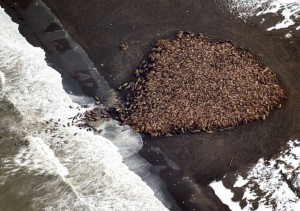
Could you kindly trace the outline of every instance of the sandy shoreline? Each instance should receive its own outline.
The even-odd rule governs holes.
[[[197,135],[188,134],[169,137],[152,138],[144,136],[145,145],[141,153],[149,162],[157,165],[155,153],[147,157],[146,150],[154,147],[158,147],[179,165],[182,170],[174,177],[165,176],[173,170],[169,169],[161,172],[161,177],[168,181],[170,191],[184,210],[193,210],[193,206],[200,210],[224,210],[228,209],[214,194],[212,190],[207,184],[216,179],[221,179],[228,172],[244,169],[262,157],[268,158],[279,151],[281,147],[290,139],[299,137],[300,133],[299,120],[300,122],[299,105],[300,95],[298,91],[300,86],[299,82],[295,78],[299,77],[299,62],[300,56],[295,50],[300,48],[300,41],[296,40],[292,44],[287,40],[271,36],[267,33],[254,27],[235,20],[226,19],[213,3],[193,1],[155,4],[132,1],[127,1],[118,6],[116,2],[104,4],[98,3],[94,5],[79,1],[75,4],[71,4],[67,1],[59,1],[55,2],[47,0],[43,1],[53,10],[70,34],[87,52],[99,71],[109,83],[112,88],[116,88],[121,84],[130,80],[130,74],[141,60],[156,38],[169,36],[179,29],[196,31],[205,33],[213,38],[230,39],[235,41],[254,52],[262,55],[262,59],[279,75],[280,82],[287,91],[288,99],[283,105],[282,109],[271,113],[270,117],[264,122],[258,122],[247,125],[240,126],[232,131],[209,134],[201,133]],[[193,192],[193,188],[188,188],[188,180],[185,181],[187,185],[171,189],[172,185],[179,181],[183,181],[183,177],[192,179],[205,193],[192,203],[181,204],[187,195]],[[119,45],[127,41],[130,46],[130,51],[125,53],[120,52]],[[95,93],[95,89],[81,84],[84,91],[92,97]],[[14,19],[22,22],[22,19],[15,14]],[[28,29],[20,27],[25,34]],[[66,75],[72,76],[71,72],[66,72]],[[160,163],[166,165],[163,158]],[[24,6],[29,2],[23,2]],[[83,69],[83,73],[89,75]],[[81,11],[75,14],[74,11]]]

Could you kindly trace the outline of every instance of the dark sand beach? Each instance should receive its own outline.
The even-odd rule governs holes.
[[[202,33],[216,41],[223,40],[232,40],[259,57],[267,67],[276,73],[280,84],[286,92],[287,98],[283,103],[281,109],[273,110],[265,121],[259,121],[237,127],[232,130],[222,132],[175,135],[170,137],[162,137],[152,138],[143,134],[144,146],[140,153],[145,158],[154,166],[159,165],[166,165],[167,161],[161,154],[151,150],[157,147],[179,166],[180,170],[169,168],[162,170],[160,174],[167,184],[170,192],[183,210],[228,210],[229,208],[220,201],[208,185],[212,181],[220,179],[227,173],[231,174],[236,171],[245,172],[249,166],[262,157],[269,158],[280,150],[289,139],[300,138],[300,91],[300,71],[300,39],[296,37],[289,39],[284,39],[285,30],[274,33],[266,31],[255,23],[245,23],[232,17],[226,13],[212,1],[181,0],[171,1],[137,1],[133,0],[123,1],[92,1],[42,0],[57,17],[71,36],[87,53],[99,72],[109,84],[101,94],[87,66],[71,63],[77,61],[72,56],[67,60],[63,60],[60,56],[68,47],[64,39],[54,40],[47,45],[36,37],[42,36],[43,30],[37,27],[38,21],[24,19],[20,11],[24,11],[33,1],[1,1],[1,4],[16,22],[20,23],[20,30],[31,42],[43,47],[59,68],[76,90],[81,94],[81,88],[84,93],[91,96],[100,95],[107,101],[109,90],[116,89],[121,85],[132,80],[131,74],[145,57],[157,39],[174,37],[177,30],[192,31],[196,33]],[[129,51],[120,51],[120,45],[124,43],[128,43]],[[80,80],[80,73],[90,76],[85,80]],[[59,27],[54,24],[47,29],[56,31]],[[195,199],[191,200],[191,194],[195,194]]]

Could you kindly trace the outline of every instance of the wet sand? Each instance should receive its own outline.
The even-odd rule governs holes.
[[[214,40],[233,40],[245,48],[249,48],[252,53],[259,54],[263,62],[277,74],[279,82],[286,92],[287,98],[280,110],[272,111],[266,121],[239,126],[230,131],[223,132],[178,135],[170,137],[151,138],[147,136],[143,137],[145,144],[140,153],[153,165],[163,164],[167,161],[163,158],[159,159],[156,153],[149,154],[147,150],[156,147],[161,148],[164,153],[178,164],[181,170],[176,171],[171,168],[161,171],[161,177],[165,179],[169,186],[170,191],[184,210],[225,210],[229,208],[222,204],[207,184],[213,180],[222,178],[228,172],[240,171],[244,172],[247,167],[262,157],[269,158],[275,153],[290,139],[299,138],[300,134],[300,94],[299,90],[300,64],[300,39],[294,38],[287,40],[283,38],[284,31],[274,33],[268,32],[254,24],[247,24],[241,21],[234,19],[221,11],[213,2],[189,0],[185,1],[108,1],[87,2],[83,1],[64,1],[43,0],[60,20],[68,32],[81,46],[88,54],[100,73],[109,83],[110,87],[115,89],[120,85],[131,80],[131,74],[145,57],[156,39],[174,37],[176,31],[180,30],[193,31],[197,33],[203,33]],[[189,182],[181,178],[188,178],[195,182],[201,191],[197,196],[196,200],[189,203],[182,203],[184,199],[189,199],[194,187],[188,186]],[[80,87],[91,97],[96,93],[97,87],[88,87],[82,82]],[[127,42],[129,46],[129,51],[120,51],[120,45]],[[76,79],[76,75],[72,74],[71,64],[69,70],[64,73]],[[24,10],[30,1],[19,1],[24,5]],[[88,74],[87,70],[82,68],[82,73]],[[184,185],[173,186],[179,182]],[[22,21],[21,16],[18,21]]]

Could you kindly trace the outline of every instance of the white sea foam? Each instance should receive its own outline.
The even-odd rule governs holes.
[[[214,189],[216,194],[222,201],[224,203],[234,210],[253,210],[253,202],[258,202],[258,210],[293,211],[298,211],[300,206],[300,200],[296,193],[299,192],[300,174],[300,140],[288,141],[288,147],[270,160],[266,160],[262,158],[252,167],[248,170],[248,174],[244,179],[241,175],[237,175],[236,183],[230,189],[224,188],[222,181],[214,182],[209,185]],[[233,194],[231,190],[238,187],[243,188],[244,192],[242,200],[248,204],[242,209],[239,205],[239,201],[235,202],[232,200]]]
[[[5,78],[4,73],[0,71],[0,100],[1,100],[4,94],[4,89],[3,91],[5,84]]]
[[[70,192],[58,190],[51,196],[40,196],[35,206],[45,206],[49,210],[62,210],[69,207],[76,207],[76,210],[167,210],[154,195],[153,191],[134,173],[123,163],[121,154],[129,156],[135,153],[137,149],[141,147],[140,142],[130,131],[124,132],[126,138],[132,142],[119,143],[117,148],[110,140],[87,131],[81,130],[77,126],[63,127],[68,122],[68,118],[74,116],[79,112],[83,112],[82,109],[75,109],[76,105],[64,91],[61,82],[61,76],[54,70],[48,66],[44,60],[45,54],[42,49],[31,46],[18,32],[18,25],[12,22],[10,17],[0,7],[0,80],[1,86],[0,92],[5,100],[13,104],[18,111],[21,121],[10,123],[10,130],[23,135],[25,140],[30,144],[26,147],[22,148],[15,159],[15,163],[21,168],[26,168],[39,174],[45,172],[49,174],[57,175],[70,187],[71,193],[77,197],[70,197]],[[47,132],[51,125],[43,125],[48,119],[61,120],[55,132]],[[61,141],[58,136],[67,141],[62,148],[50,146],[55,143]],[[60,194],[59,201],[50,201],[56,194]]]
[[[36,170],[40,170],[40,172],[47,171],[45,172],[57,173],[63,177],[69,174],[68,169],[64,166],[63,166],[59,160],[55,155],[53,150],[46,144],[45,145],[44,140],[39,137],[33,137],[27,136],[27,141],[29,141],[30,145],[30,147],[26,148],[22,148],[19,153],[16,157],[15,159],[16,163],[20,166],[26,166],[24,167],[32,166],[31,170],[32,169]]]
[[[254,16],[259,16],[267,14],[271,14],[276,15],[281,17],[281,20],[274,25],[267,28],[268,31],[291,27],[289,26],[294,26],[295,30],[300,30],[300,25],[298,25],[296,21],[297,19],[299,24],[300,14],[300,0],[221,0],[222,3],[225,4],[228,9],[233,13],[238,13],[239,17],[240,17],[246,20]],[[266,20],[262,19],[262,23]]]

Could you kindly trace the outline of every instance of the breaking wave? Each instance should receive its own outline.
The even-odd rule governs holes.
[[[86,109],[73,102],[68,94],[63,90],[62,81],[60,74],[48,66],[44,60],[45,54],[43,50],[32,46],[19,34],[18,25],[12,22],[10,17],[0,7],[0,106],[3,113],[10,111],[13,115],[1,116],[0,129],[16,135],[23,140],[24,146],[20,148],[17,155],[0,160],[6,169],[10,169],[6,174],[14,175],[19,168],[35,174],[51,175],[55,178],[44,183],[45,189],[53,189],[52,194],[39,197],[34,203],[33,207],[37,208],[43,206],[48,210],[78,209],[83,210],[166,210],[165,206],[155,197],[153,190],[123,163],[123,158],[132,156],[142,147],[142,139],[128,127],[119,127],[117,122],[104,123],[114,125],[113,137],[109,136],[109,127],[102,126],[106,137],[111,137],[114,142],[92,132],[80,129],[74,125],[66,126],[70,121],[70,117],[74,117],[79,113],[83,113]],[[137,168],[144,166],[145,172],[150,167],[141,161]],[[59,184],[64,184],[64,188],[54,188]],[[5,175],[1,175],[1,179],[5,179]]]

